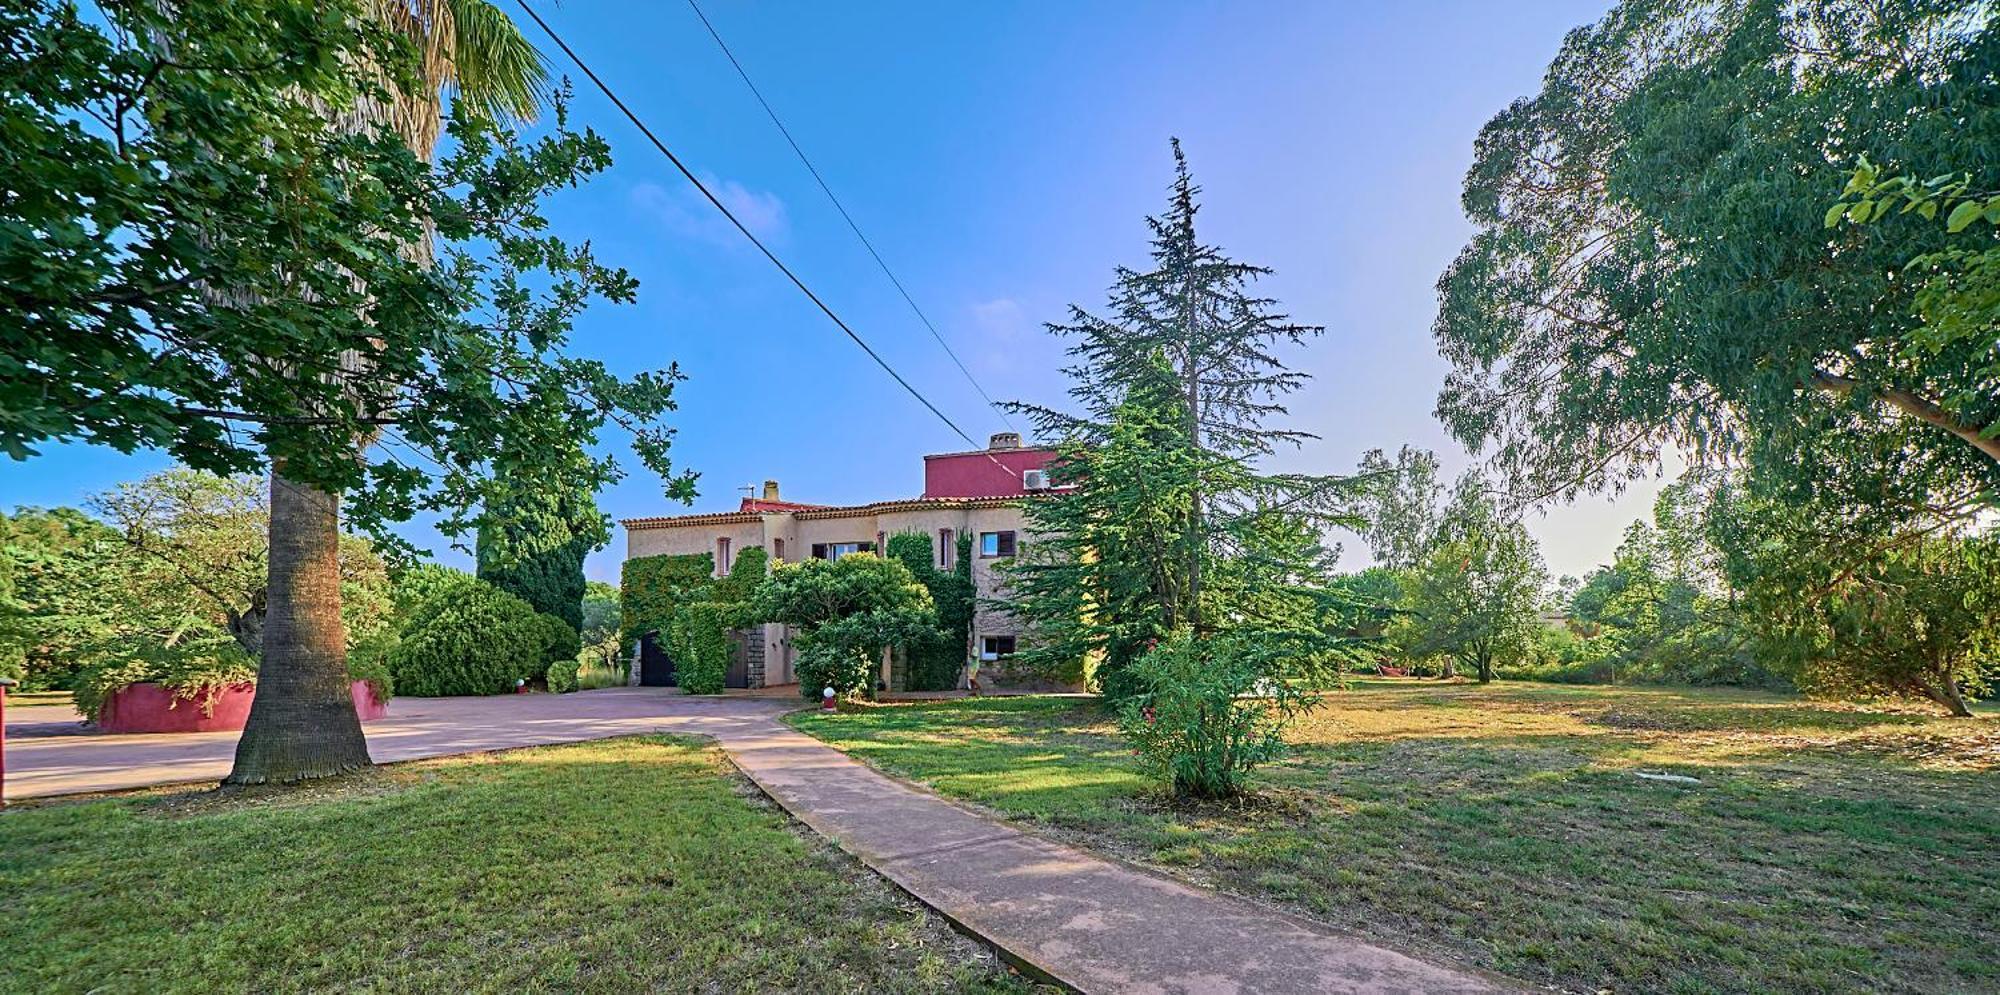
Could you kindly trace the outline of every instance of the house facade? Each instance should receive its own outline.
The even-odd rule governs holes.
[[[628,558],[709,553],[714,556],[718,577],[727,573],[739,551],[760,546],[772,561],[795,562],[810,558],[832,560],[857,552],[883,553],[888,537],[910,531],[930,537],[937,568],[953,569],[959,537],[971,538],[971,574],[979,600],[969,649],[1000,671],[1022,637],[1021,623],[989,602],[1007,597],[999,566],[1014,556],[1024,538],[1021,504],[1032,492],[1046,487],[1046,466],[1055,455],[1052,449],[1022,446],[1017,434],[995,434],[987,449],[925,456],[924,493],[918,497],[847,506],[807,504],[783,499],[776,480],[765,480],[760,496],[742,498],[737,511],[624,520]],[[731,686],[762,687],[795,683],[797,652],[790,627],[773,622],[741,633],[738,666],[732,669]],[[893,688],[900,683],[901,674],[885,661],[882,680]]]

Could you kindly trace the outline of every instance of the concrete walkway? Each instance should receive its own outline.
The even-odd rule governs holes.
[[[1236,900],[1053,843],[874,770],[775,720],[790,704],[774,700],[690,698],[648,689],[615,689],[570,695],[428,700],[396,699],[389,717],[367,725],[374,759],[386,761],[650,732],[712,736],[750,778],[792,814],[913,894],[1025,965],[1087,993],[1430,993],[1512,991],[1504,981],[1421,961]],[[235,734],[191,736],[45,736],[12,741],[7,749],[9,798],[219,778],[228,769]]]

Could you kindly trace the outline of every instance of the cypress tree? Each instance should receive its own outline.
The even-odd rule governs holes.
[[[508,490],[487,503],[477,535],[476,556],[478,577],[527,601],[538,613],[553,615],[581,632],[583,619],[584,559],[609,541],[608,525],[588,491],[556,493]]]

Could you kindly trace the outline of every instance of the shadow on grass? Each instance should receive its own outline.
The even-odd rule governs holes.
[[[1977,992],[2000,984],[2000,782],[1991,765],[1934,767],[1922,752],[1976,750],[1993,726],[1896,711],[1826,708],[1775,695],[1466,686],[1349,691],[1301,728],[1293,756],[1260,772],[1255,805],[1173,806],[1136,774],[1103,709],[1071,701],[949,702],[798,726],[870,761],[1112,853],[1172,868],[1198,881],[1268,900],[1401,946],[1434,947],[1487,967],[1564,989],[1670,991]],[[1699,779],[1692,785],[1644,780],[1638,771],[1666,771]],[[1601,722],[1608,713],[1639,716],[1639,722]]]

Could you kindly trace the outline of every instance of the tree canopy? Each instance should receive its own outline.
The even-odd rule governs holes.
[[[1959,0],[1688,3],[1681,0],[1629,0],[1567,38],[1537,94],[1516,101],[1482,130],[1462,203],[1478,231],[1441,279],[1436,338],[1452,367],[1437,412],[1461,442],[1493,451],[1496,473],[1529,500],[1599,489],[1652,470],[1671,446],[1699,461],[1749,460],[1771,475],[1839,500],[1849,478],[1915,465],[1957,494],[2000,484],[2000,388],[1975,341],[1912,350],[1917,284],[1902,271],[1910,255],[1945,248],[1943,228],[1902,230],[1898,239],[1858,225],[1827,229],[1826,210],[1861,152],[1921,174],[1970,166],[1965,150],[1994,148],[2000,137],[2000,93],[1991,83],[2000,59],[2000,33],[1985,5]],[[1911,488],[1908,501],[1934,500]]]
[[[616,475],[615,463],[585,456],[576,445],[613,420],[633,431],[640,460],[669,479],[674,496],[691,495],[692,479],[667,463],[674,367],[626,378],[564,351],[570,321],[593,301],[630,302],[635,281],[551,233],[537,204],[609,165],[602,138],[570,129],[560,105],[546,136],[529,141],[458,104],[449,153],[433,167],[389,131],[347,127],[323,110],[390,99],[385,89],[416,87],[416,55],[406,38],[343,2],[258,1],[185,5],[112,4],[100,24],[62,3],[36,3],[1,14],[16,70],[0,80],[14,194],[0,210],[0,276],[14,292],[0,302],[0,451],[23,460],[52,440],[163,450],[188,467],[225,474],[258,472],[281,460],[289,477],[348,497],[347,514],[364,527],[435,510],[447,532],[466,529],[490,486],[494,452],[557,453],[510,469],[509,488],[591,487]],[[411,266],[407,248],[436,234],[436,264]],[[358,460],[356,440],[381,441]]]

